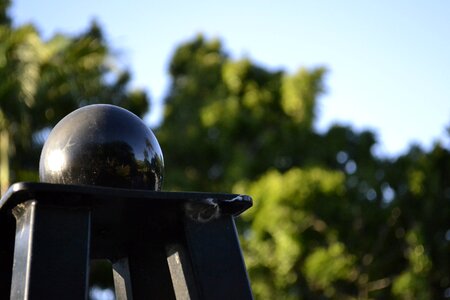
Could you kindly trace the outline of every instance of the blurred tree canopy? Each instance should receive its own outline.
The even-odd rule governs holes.
[[[80,106],[96,103],[110,103],[124,107],[141,116],[148,111],[149,102],[146,94],[142,91],[129,91],[130,72],[115,67],[111,52],[98,25],[94,23],[84,32],[76,36],[70,36],[58,34],[47,40],[43,40],[35,26],[31,25],[13,27],[7,12],[9,1],[1,0],[0,5],[0,152],[0,185],[3,193],[11,181],[28,180],[36,180],[36,170],[45,133],[63,117]]]
[[[166,99],[164,120],[157,132],[166,160],[166,190],[196,190],[244,193],[254,197],[254,207],[244,214],[239,222],[241,241],[254,293],[257,299],[438,299],[450,296],[450,152],[438,143],[429,154],[415,146],[406,154],[394,159],[383,159],[372,155],[377,136],[369,131],[358,132],[349,127],[336,125],[321,135],[313,129],[320,97],[325,92],[324,79],[326,68],[303,68],[294,74],[270,70],[245,59],[234,60],[224,50],[220,41],[197,37],[177,47],[170,64],[171,87]]]
[[[166,169],[165,190],[191,190],[244,193],[253,196],[255,205],[238,220],[241,241],[254,293],[257,299],[442,299],[450,295],[450,151],[438,143],[428,152],[414,146],[404,155],[389,160],[372,155],[377,136],[371,131],[356,131],[350,127],[335,125],[322,134],[313,129],[321,95],[326,92],[324,81],[327,71],[322,67],[300,69],[292,75],[282,70],[272,70],[256,64],[249,59],[234,59],[228,55],[219,41],[198,36],[178,46],[170,62],[171,87],[165,100],[164,121],[156,131],[165,156]],[[111,48],[98,25],[94,23],[84,32],[76,36],[58,35],[44,41],[33,25],[14,27],[7,12],[9,1],[0,0],[0,182],[3,189],[12,181],[37,180],[37,163],[46,132],[68,113],[83,105],[95,103],[111,103],[127,108],[141,116],[148,110],[149,102],[145,92],[129,90],[130,73],[114,66]]]

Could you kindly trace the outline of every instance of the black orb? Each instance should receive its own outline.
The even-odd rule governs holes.
[[[124,109],[116,106],[103,104],[96,104],[83,107],[74,111],[61,120],[53,129],[44,145],[40,158],[39,173],[41,182],[65,184],[90,185],[137,189],[160,190],[162,185],[164,165],[162,152],[158,142],[151,130],[147,127],[139,117]]]

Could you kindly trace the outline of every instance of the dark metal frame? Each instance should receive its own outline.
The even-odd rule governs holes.
[[[18,183],[11,186],[0,202],[0,299],[87,299],[88,291],[89,263],[91,259],[105,258],[112,262],[117,300],[165,299],[253,299],[233,218],[253,205],[251,198],[244,195],[183,192],[162,192],[40,183]]]

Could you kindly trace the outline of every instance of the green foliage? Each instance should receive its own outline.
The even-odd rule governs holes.
[[[301,69],[297,74],[291,77],[284,77],[282,83],[282,97],[281,102],[284,112],[293,118],[294,122],[302,123],[310,129],[312,129],[313,122],[315,118],[316,99],[317,95],[323,92],[323,78],[324,70],[322,69],[315,70],[311,72],[305,69]]]
[[[166,99],[165,118],[157,133],[166,157],[166,190],[230,191],[253,195],[254,207],[245,213],[238,223],[242,246],[256,299],[440,299],[450,290],[450,221],[450,151],[437,144],[429,154],[413,146],[409,153],[389,161],[372,155],[372,148],[376,143],[376,136],[370,131],[357,132],[351,128],[335,125],[322,135],[314,131],[314,123],[319,98],[324,91],[325,68],[301,69],[293,75],[255,65],[250,59],[232,59],[223,49],[220,42],[198,36],[176,49],[170,65],[172,84]]]
[[[10,0],[0,0],[0,26],[3,25],[9,25],[11,22],[11,20],[8,14],[8,10],[10,6],[11,2]]]
[[[129,91],[128,86],[130,75],[127,71],[120,71],[112,65],[111,51],[105,42],[100,28],[94,22],[86,32],[74,37],[57,35],[47,41],[43,41],[32,24],[16,28],[10,26],[9,22],[3,22],[0,26],[0,103],[0,130],[2,138],[0,169],[0,181],[3,192],[11,180],[18,181],[36,177],[22,174],[29,174],[30,170],[37,170],[37,164],[42,142],[41,133],[55,125],[60,119],[80,106],[96,103],[110,103],[124,107],[141,116],[148,110],[149,100],[143,91]]]
[[[336,242],[325,248],[321,247],[316,250],[305,259],[304,266],[305,277],[314,289],[324,290],[325,295],[332,297],[335,296],[335,290],[333,284],[340,280],[348,280],[350,281],[355,279],[353,275],[355,266],[354,265],[355,258],[352,256],[346,253],[344,245]]]
[[[282,104],[282,97],[301,103],[302,99],[308,99],[310,107],[322,90],[320,80],[324,72],[321,68],[308,71],[304,70],[293,77],[294,81],[304,77],[314,82],[314,90],[299,89],[290,94],[283,96],[282,81],[289,81],[290,75],[278,71],[272,72],[251,64],[249,60],[234,61],[228,58],[217,41],[206,41],[200,36],[193,41],[179,47],[175,53],[171,64],[172,86],[166,101],[164,124],[158,131],[158,138],[166,150],[166,159],[168,163],[167,181],[172,183],[171,188],[180,189],[202,189],[215,190],[230,189],[238,179],[253,179],[274,166],[285,170],[303,159],[305,149],[303,141],[313,134],[310,130],[312,117],[302,117],[293,111],[285,109]],[[288,143],[293,147],[283,148],[278,146]],[[179,138],[173,138],[176,132]],[[305,110],[312,112],[312,107]],[[171,168],[172,162],[177,167]]]
[[[406,236],[406,240],[408,243],[408,247],[405,251],[405,255],[409,262],[409,267],[393,280],[392,293],[400,299],[431,299],[430,288],[427,281],[430,275],[429,273],[432,268],[432,263],[425,250],[423,243],[424,241],[420,237],[420,231],[412,229]]]
[[[324,91],[325,68],[303,68],[293,74],[258,66],[249,59],[234,59],[225,52],[220,41],[198,36],[177,48],[170,63],[171,86],[165,101],[164,121],[156,133],[165,155],[166,167],[165,189],[233,192],[249,194],[254,198],[254,206],[238,220],[241,242],[256,299],[440,299],[450,292],[450,151],[437,143],[429,153],[413,146],[406,155],[389,160],[376,158],[371,151],[376,142],[376,135],[369,131],[358,132],[349,127],[334,125],[321,135],[314,130],[318,100]],[[113,66],[110,46],[105,43],[102,31],[95,23],[78,36],[57,35],[44,41],[32,25],[13,28],[7,13],[9,1],[2,1],[0,6],[0,183],[3,189],[10,180],[36,180],[37,163],[45,132],[64,116],[80,106],[93,103],[112,103],[129,109],[141,116],[148,110],[148,97],[141,91],[130,91],[128,85],[131,75],[125,70],[118,70]]]
[[[343,255],[343,244],[337,244],[335,234],[322,218],[330,209],[334,210],[344,206],[346,201],[342,198],[344,177],[341,172],[324,170],[319,168],[305,170],[293,168],[283,174],[275,170],[269,171],[258,180],[248,185],[241,183],[236,185],[234,192],[247,192],[258,200],[253,208],[243,216],[244,221],[252,221],[248,230],[248,236],[244,235],[242,244],[246,257],[247,265],[251,278],[255,279],[253,286],[255,294],[265,299],[277,298],[282,295],[296,296],[294,292],[300,285],[311,281],[311,285],[317,285],[317,289],[323,285],[316,280],[318,275],[324,281],[336,279],[346,271],[351,260]],[[330,260],[334,263],[331,267],[332,271],[326,278],[319,274],[328,268],[315,269],[317,262]],[[274,290],[266,290],[270,285],[274,285]],[[321,206],[315,203],[320,198]]]

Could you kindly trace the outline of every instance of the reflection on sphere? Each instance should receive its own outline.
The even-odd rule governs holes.
[[[160,190],[162,185],[164,166],[162,151],[152,131],[137,116],[126,110],[112,105],[98,104],[83,107],[69,114],[58,123],[50,134],[42,150],[39,169],[40,180],[44,182],[66,184],[92,185],[125,188],[155,190]]]

